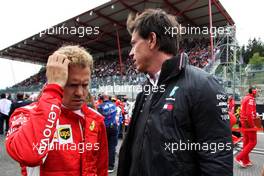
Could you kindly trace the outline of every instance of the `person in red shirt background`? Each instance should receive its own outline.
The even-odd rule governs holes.
[[[234,96],[230,96],[228,100],[228,104],[229,112],[231,112],[233,115],[235,112],[235,101],[233,97]]]
[[[255,98],[257,94],[257,89],[254,87],[250,87],[248,92],[249,92],[243,99],[241,103],[240,119],[241,123],[241,131],[243,135],[243,150],[235,157],[235,161],[242,167],[246,167],[254,165],[253,164],[249,158],[249,154],[257,144],[257,128],[255,127],[254,120],[256,117],[256,105]]]
[[[97,100],[95,102],[95,109],[97,110],[99,105],[103,103],[103,96],[100,94],[99,93]]]
[[[230,119],[230,127],[232,130],[232,127],[236,124],[237,120],[237,119],[234,113],[235,111],[235,101],[232,95],[230,97],[229,95],[228,102],[228,112]],[[233,134],[232,135],[232,140],[235,145],[239,140],[239,138]]]
[[[228,112],[230,117],[230,121],[231,129],[236,123],[236,118],[234,113],[235,111],[235,101],[233,97],[234,96],[230,96],[228,100]]]

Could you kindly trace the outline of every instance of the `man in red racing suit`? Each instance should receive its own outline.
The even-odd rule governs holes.
[[[49,57],[46,74],[48,83],[43,89],[42,94],[37,102],[27,106],[18,109],[12,114],[10,122],[10,128],[6,140],[6,147],[7,151],[12,158],[20,163],[22,167],[22,175],[27,176],[33,175],[50,176],[106,176],[108,167],[108,155],[106,131],[103,118],[100,114],[86,106],[85,99],[88,93],[88,83],[90,79],[92,60],[92,56],[79,46],[64,46]]]
[[[241,131],[243,135],[243,150],[235,157],[235,161],[242,167],[247,167],[252,165],[252,163],[249,158],[249,154],[253,149],[256,145],[257,141],[257,131],[254,122],[255,117],[256,119],[256,108],[255,97],[257,93],[257,91],[255,88],[251,87],[250,89],[249,87],[249,94],[244,97],[241,103],[240,119],[241,123]]]

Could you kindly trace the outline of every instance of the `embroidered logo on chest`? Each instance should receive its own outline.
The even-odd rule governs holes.
[[[89,131],[93,131],[95,127],[95,121],[93,120],[90,125],[89,129],[91,130]]]
[[[178,86],[174,86],[174,87],[171,92],[170,91],[169,97],[174,97],[175,94],[177,89],[180,88]]]
[[[164,103],[163,109],[165,109],[169,111],[172,111],[174,107],[173,104],[167,103],[165,105]]]
[[[74,143],[73,142],[72,130],[71,125],[67,124],[68,125],[59,125],[59,127],[57,131],[58,139],[60,144]]]

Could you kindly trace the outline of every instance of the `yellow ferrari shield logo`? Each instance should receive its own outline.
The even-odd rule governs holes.
[[[93,131],[95,127],[95,122],[93,120],[92,123],[91,123],[89,128],[91,132],[92,131]]]

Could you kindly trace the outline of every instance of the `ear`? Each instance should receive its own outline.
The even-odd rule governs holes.
[[[157,36],[155,32],[150,32],[149,36],[148,37],[148,44],[150,49],[154,49],[156,47],[157,43]]]

